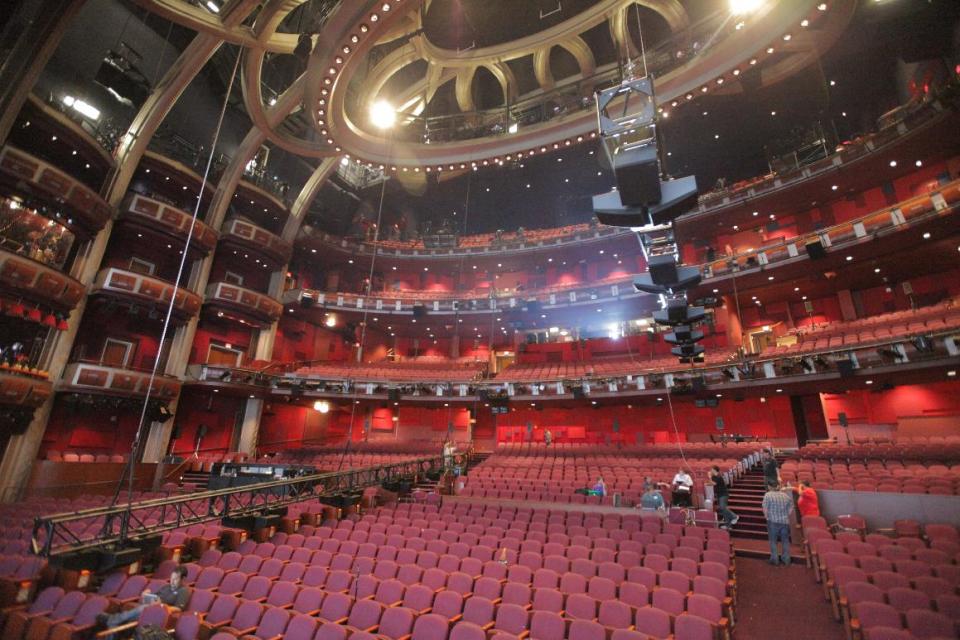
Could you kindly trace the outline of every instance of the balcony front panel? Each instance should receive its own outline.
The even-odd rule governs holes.
[[[522,311],[532,304],[543,309],[555,309],[620,300],[634,299],[647,295],[639,293],[633,287],[633,275],[576,285],[560,285],[527,291],[494,293],[476,292],[422,291],[374,292],[368,296],[339,292],[325,292],[307,289],[295,289],[284,292],[283,304],[297,304],[307,299],[313,304],[329,309],[362,312],[366,309],[380,313],[412,314],[414,306],[424,306],[429,313],[497,313],[505,311]]]
[[[121,214],[124,218],[185,240],[190,230],[192,216],[176,207],[144,195],[132,194],[123,202]],[[198,219],[193,226],[192,244],[200,249],[203,253],[208,253],[216,246],[218,235],[214,229]]]
[[[0,404],[9,406],[38,407],[52,394],[52,383],[48,380],[32,376],[23,375],[10,371],[0,370]]]
[[[69,364],[65,369],[58,390],[138,397],[145,395],[149,386],[150,372],[132,370],[95,363],[78,362]],[[172,400],[178,396],[181,386],[180,380],[174,377],[158,374],[154,380],[150,395],[151,399]]]
[[[111,216],[111,208],[95,191],[44,161],[10,145],[5,145],[0,152],[0,178],[11,183],[14,187],[40,199],[61,203],[70,208],[70,214],[83,227],[91,232],[96,232],[103,228]]]
[[[260,253],[282,264],[286,264],[292,254],[292,245],[283,240],[278,236],[261,227],[239,219],[233,219],[224,223],[223,230],[223,242],[227,243]]]
[[[151,303],[165,308],[169,304],[174,287],[172,283],[147,275],[119,268],[111,267],[100,271],[95,280],[92,292],[104,295],[109,295],[139,302]],[[200,310],[202,303],[200,296],[183,288],[178,288],[174,301],[174,314],[182,318],[194,317]]]
[[[205,303],[212,306],[224,308],[232,312],[236,312],[256,323],[271,323],[277,320],[282,312],[282,305],[276,300],[265,294],[250,290],[240,286],[224,282],[211,283],[207,288]]]
[[[49,305],[63,311],[72,310],[82,298],[86,290],[80,282],[57,270],[41,263],[0,248],[0,288],[8,289],[16,294],[36,302]]]

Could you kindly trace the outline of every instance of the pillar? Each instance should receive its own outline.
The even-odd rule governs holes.
[[[264,403],[262,399],[254,398],[249,398],[246,402],[244,408],[240,428],[240,432],[237,444],[237,450],[247,454],[252,457],[255,453],[258,441],[260,420]]]

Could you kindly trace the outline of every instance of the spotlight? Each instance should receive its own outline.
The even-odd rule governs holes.
[[[762,6],[764,0],[729,0],[729,6],[730,12],[735,15],[742,15],[754,12]]]
[[[315,410],[322,414],[325,414],[329,412],[330,406],[327,401],[316,401],[313,406]]]
[[[392,105],[385,100],[381,99],[373,103],[370,107],[369,115],[372,124],[378,128],[383,129],[389,129],[396,123],[396,112]]]

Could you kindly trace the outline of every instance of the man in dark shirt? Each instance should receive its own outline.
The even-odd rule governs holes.
[[[186,607],[191,594],[191,589],[182,583],[187,574],[186,567],[178,566],[171,573],[168,583],[153,593],[148,588],[142,592],[139,604],[128,610],[109,615],[102,614],[98,615],[98,622],[110,629],[138,620],[143,610],[152,604],[160,603],[183,611]]]
[[[713,465],[709,473],[709,479],[714,485],[714,496],[716,499],[718,507],[718,512],[723,519],[721,527],[728,529],[737,523],[739,516],[730,510],[728,506],[729,491],[725,479],[718,466]]]
[[[774,484],[780,485],[780,476],[778,464],[772,453],[768,451],[764,453],[763,469],[765,478],[765,485]]]

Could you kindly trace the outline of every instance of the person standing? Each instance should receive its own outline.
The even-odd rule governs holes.
[[[773,483],[779,486],[781,482],[779,467],[772,451],[764,451],[763,466],[765,484],[769,484]]]
[[[709,474],[709,479],[714,485],[714,496],[717,502],[717,511],[723,519],[722,528],[728,529],[735,525],[739,520],[739,516],[728,508],[729,490],[724,477],[717,465],[711,467]]]
[[[651,477],[647,476],[644,481],[643,492],[640,501],[640,507],[641,511],[651,511],[655,512],[659,515],[664,516],[666,508],[664,498],[656,486]]]
[[[544,433],[544,441],[546,446],[550,446],[552,443],[552,433],[548,428]]]
[[[801,517],[806,516],[819,516],[820,514],[818,497],[817,493],[810,485],[809,480],[800,480],[794,489],[797,494],[797,507]]]
[[[694,483],[692,477],[681,467],[672,480],[672,505],[678,506],[692,507],[692,488]]]
[[[790,554],[790,517],[794,507],[792,497],[781,490],[778,483],[767,483],[767,489],[762,502],[762,509],[767,522],[770,557],[768,562],[773,565],[789,565],[791,561]],[[778,541],[781,545],[781,549],[778,553]]]

